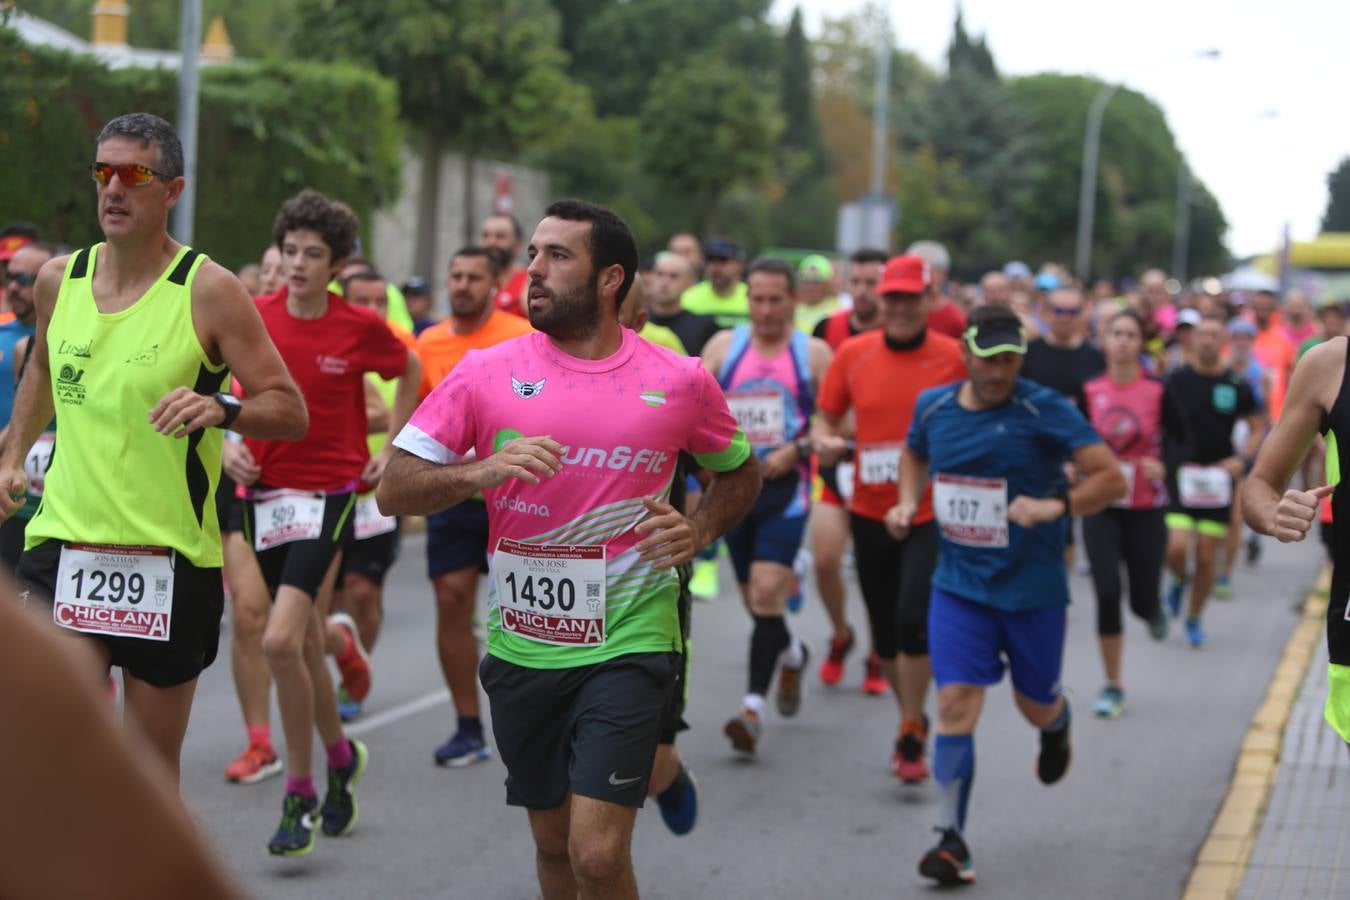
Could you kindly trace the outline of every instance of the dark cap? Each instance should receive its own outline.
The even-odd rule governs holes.
[[[1017,319],[1001,317],[969,326],[963,336],[966,344],[972,353],[981,357],[990,357],[1006,352],[1025,354],[1027,350],[1027,338],[1025,329]]]
[[[430,291],[426,279],[420,276],[412,276],[402,285],[402,291],[405,295],[409,294],[416,295],[429,295]]]
[[[712,259],[744,260],[744,251],[737,243],[724,239],[715,239],[708,242],[704,251],[705,258]]]

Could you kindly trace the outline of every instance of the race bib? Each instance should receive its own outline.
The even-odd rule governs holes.
[[[855,463],[849,461],[839,462],[836,468],[836,478],[839,496],[846,505],[850,503],[854,492]]]
[[[605,552],[603,546],[529,544],[504,538],[499,541],[493,559],[492,568],[502,630],[545,644],[598,646],[605,642],[606,581]]]
[[[938,473],[933,480],[933,508],[943,536],[953,543],[966,546],[990,548],[1008,547],[1009,529],[1007,518],[1007,493],[1006,478],[982,478]]]
[[[1133,461],[1119,461],[1119,466],[1127,485],[1127,490],[1122,498],[1112,502],[1111,506],[1115,508],[1130,508],[1133,500],[1136,475],[1138,464]]]
[[[254,516],[256,532],[254,537],[255,549],[261,551],[296,541],[317,539],[322,531],[326,497],[321,493],[280,490],[262,495],[254,501]]]
[[[1230,474],[1222,467],[1185,464],[1180,467],[1177,478],[1181,506],[1196,509],[1206,509],[1223,508],[1231,505],[1233,484]]]
[[[170,640],[174,575],[171,551],[165,548],[82,544],[67,544],[61,551],[55,587],[53,618],[58,626],[85,633],[159,641]]]
[[[26,456],[24,464],[25,473],[28,483],[28,492],[36,497],[40,497],[43,492],[45,476],[52,464],[56,434],[52,432],[47,432],[40,435]]]
[[[897,443],[880,445],[865,446],[860,449],[858,464],[859,482],[864,485],[892,484],[898,482],[898,467],[902,445]]]
[[[359,497],[356,504],[354,527],[355,539],[359,541],[396,531],[398,527],[397,518],[381,515],[374,494],[370,493]]]
[[[777,447],[786,441],[784,400],[780,394],[772,390],[732,394],[727,397],[728,407],[753,448]]]

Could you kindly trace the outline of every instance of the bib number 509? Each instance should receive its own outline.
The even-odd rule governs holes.
[[[517,574],[513,571],[505,576],[504,581],[511,591],[511,605],[519,605],[522,600],[532,608],[538,608],[546,611],[556,608],[565,612],[573,610],[575,603],[576,590],[574,582],[569,578],[554,579],[549,577],[537,577],[528,574],[518,585]],[[537,586],[540,593],[534,592]]]

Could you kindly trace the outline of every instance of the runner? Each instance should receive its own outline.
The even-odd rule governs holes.
[[[922,391],[960,380],[965,374],[959,342],[927,328],[929,266],[918,256],[898,256],[887,263],[877,290],[881,297],[883,328],[844,342],[825,375],[813,437],[823,464],[840,457],[846,446],[843,425],[850,410],[855,420],[857,450],[849,512],[859,582],[868,613],[873,645],[898,706],[899,724],[891,762],[893,775],[906,783],[919,783],[929,778],[924,756],[929,727],[924,705],[931,676],[927,630],[930,586],[939,546],[930,497],[925,495],[906,538],[897,541],[888,534],[884,521],[888,510],[897,504],[897,468],[916,400]],[[831,657],[837,653],[838,636],[831,645]]]
[[[1185,624],[1188,643],[1201,649],[1208,640],[1200,618],[1217,576],[1217,546],[1223,542],[1230,522],[1235,480],[1248,470],[1264,433],[1265,419],[1249,385],[1223,362],[1222,353],[1229,334],[1223,323],[1208,318],[1195,327],[1195,364],[1176,370],[1167,380],[1168,392],[1175,397],[1187,427],[1185,433],[1168,428],[1164,434],[1171,506],[1165,520],[1168,529],[1167,566],[1173,576],[1165,598],[1172,617],[1180,616],[1182,595],[1186,584],[1194,533],[1194,568],[1191,576],[1191,594]],[[1246,420],[1250,437],[1240,455],[1235,449],[1231,435],[1238,420]]]
[[[680,836],[690,833],[697,822],[698,790],[696,781],[675,746],[678,734],[690,727],[683,717],[686,704],[691,660],[690,634],[693,596],[689,588],[693,563],[683,563],[676,567],[679,583],[677,605],[680,627],[680,658],[675,667],[675,678],[663,717],[647,795],[656,798],[663,821],[673,834]],[[693,516],[694,508],[690,503],[691,486],[697,486],[701,495],[701,484],[691,472],[697,468],[697,463],[689,454],[681,452],[672,478],[669,504],[687,516]],[[648,328],[646,309],[651,306],[644,298],[644,279],[638,278],[633,283],[619,310],[619,323],[643,336]]]
[[[718,334],[704,350],[704,366],[715,373],[741,428],[760,461],[764,486],[749,515],[727,533],[727,543],[744,602],[754,621],[749,653],[749,685],[739,712],[723,728],[736,752],[754,754],[761,736],[765,701],[776,668],[781,666],[776,701],[780,715],[794,717],[800,708],[803,684],[802,673],[809,661],[809,650],[789,629],[784,615],[795,584],[793,562],[800,547],[810,503],[807,465],[811,449],[807,433],[816,391],[831,355],[828,345],[793,328],[795,276],[792,266],[783,260],[763,258],[751,264],[749,278],[750,323]]]
[[[482,496],[477,494],[459,504],[427,515],[426,549],[427,571],[433,586],[436,605],[436,644],[439,663],[457,715],[454,733],[432,753],[436,764],[458,767],[490,758],[481,721],[477,674],[480,655],[473,625],[479,574],[488,572],[488,509]],[[447,281],[451,318],[426,330],[419,338],[415,349],[423,363],[422,397],[429,395],[454,369],[470,350],[481,350],[532,332],[527,321],[494,308],[492,297],[499,275],[497,254],[485,247],[464,247],[452,257]]]
[[[285,274],[279,250],[273,245],[269,245],[262,255],[259,270],[259,296],[264,296],[279,290],[284,280]]]
[[[400,544],[399,520],[379,514],[372,491],[357,497],[351,537],[344,546],[337,584],[332,597],[332,609],[325,626],[325,650],[335,658],[342,680],[337,690],[338,711],[344,722],[359,717],[372,685],[371,657],[383,623],[383,581],[398,556]],[[353,274],[342,282],[342,297],[351,305],[372,310],[406,346],[412,348],[416,342],[411,332],[388,320],[388,296],[386,280],[373,269]],[[368,375],[365,380],[368,453],[377,457],[388,442],[390,410],[396,400],[398,381]]]
[[[1106,509],[1083,519],[1083,537],[1097,601],[1097,629],[1106,682],[1092,708],[1097,717],[1115,719],[1125,710],[1125,692],[1122,674],[1121,567],[1123,561],[1129,582],[1130,609],[1147,624],[1153,640],[1165,640],[1170,622],[1160,600],[1160,585],[1167,540],[1165,513],[1168,501],[1162,447],[1164,431],[1185,434],[1186,423],[1174,397],[1167,393],[1161,381],[1144,376],[1140,363],[1143,345],[1143,320],[1132,309],[1117,312],[1102,328],[1109,371],[1087,382],[1084,389],[1089,419],[1120,462],[1128,487],[1126,495]]]
[[[636,810],[643,803],[679,645],[676,567],[746,512],[759,486],[758,469],[713,380],[693,362],[652,346],[618,325],[616,313],[637,271],[637,247],[625,222],[611,211],[580,200],[550,205],[530,244],[529,312],[537,333],[467,356],[419,409],[395,444],[401,449],[377,495],[384,513],[426,514],[485,493],[494,554],[488,648],[480,673],[491,703],[497,744],[508,771],[507,802],[529,809],[541,890],[545,897],[637,897],[629,847]],[[714,474],[699,511],[688,520],[665,502],[681,449]],[[615,411],[597,418],[596,408]]]
[[[802,259],[798,267],[798,275],[800,282],[797,305],[794,314],[794,320],[797,328],[807,334],[812,334],[818,325],[840,308],[840,298],[835,294],[834,268],[829,259],[819,254],[813,254]]]
[[[933,482],[933,505],[941,537],[941,552],[933,579],[929,627],[933,674],[938,686],[939,721],[933,769],[940,793],[941,839],[921,860],[918,871],[944,885],[975,881],[975,871],[964,833],[975,764],[973,734],[988,687],[1002,680],[1006,655],[1019,711],[1041,733],[1036,775],[1043,784],[1054,784],[1064,776],[1071,760],[1070,709],[1059,687],[1069,593],[1064,558],[1065,518],[1073,511],[1091,515],[1126,492],[1119,466],[1094,430],[1061,394],[1018,376],[1027,338],[1015,313],[1003,306],[983,306],[973,310],[963,352],[970,379],[921,394],[900,463],[900,503],[887,512],[887,525],[898,540],[909,537],[929,478]],[[1083,479],[1070,490],[1065,486],[1062,463],[1071,458]]]
[[[481,246],[495,250],[499,253],[497,282],[494,302],[497,308],[523,318],[527,318],[526,293],[528,285],[527,271],[518,265],[524,245],[525,237],[521,224],[514,216],[507,213],[494,213],[483,221],[480,238]]]
[[[842,680],[845,659],[854,645],[855,635],[846,615],[846,592],[843,577],[843,562],[850,535],[846,496],[850,496],[853,484],[853,461],[840,459],[835,465],[820,464],[817,458],[819,482],[809,524],[816,583],[833,630],[827,658],[821,662],[820,677],[824,684],[834,686]],[[812,336],[824,340],[836,354],[847,339],[880,326],[882,322],[882,311],[877,291],[887,257],[883,250],[863,249],[851,255],[849,288],[853,306],[834,313],[816,325]],[[889,690],[880,659],[873,651],[866,660],[863,687],[865,694],[880,695]],[[851,416],[842,431],[852,435]]]
[[[1255,357],[1253,351],[1256,328],[1252,323],[1240,318],[1234,318],[1227,323],[1230,339],[1228,357],[1229,368],[1244,379],[1251,389],[1257,406],[1264,407],[1270,392],[1272,379]],[[1257,533],[1244,524],[1240,501],[1234,503],[1228,531],[1224,541],[1223,561],[1212,592],[1215,599],[1226,600],[1232,597],[1232,579],[1237,560],[1243,555],[1243,546],[1245,540],[1248,563],[1253,564],[1259,559],[1260,547]],[[1304,463],[1305,485],[1322,470],[1321,448],[1316,446]],[[1249,436],[1249,430],[1246,421],[1238,421],[1233,433],[1233,444],[1238,447],[1246,446]],[[1235,486],[1235,499],[1241,497],[1241,486]],[[1324,511],[1329,514],[1330,507],[1327,503]]]
[[[1343,472],[1350,471],[1350,440],[1350,364],[1350,341],[1343,337],[1334,337],[1308,351],[1295,367],[1285,401],[1284,412],[1266,440],[1242,492],[1245,522],[1258,532],[1288,542],[1304,540],[1316,519],[1319,505],[1329,499],[1336,523],[1350,521],[1347,492],[1338,490]],[[1329,691],[1324,710],[1325,720],[1350,745],[1350,567],[1350,529],[1336,528],[1332,534],[1331,558],[1333,566],[1327,618],[1328,674]],[[1289,489],[1290,481],[1319,432],[1326,440],[1326,476],[1301,490]]]
[[[274,240],[281,249],[288,279],[280,292],[258,300],[259,312],[314,414],[314,423],[302,442],[292,444],[249,438],[244,441],[257,466],[258,478],[246,486],[243,531],[273,603],[261,641],[275,682],[287,747],[287,776],[281,823],[267,845],[272,855],[297,856],[311,853],[315,842],[314,821],[317,812],[326,836],[349,835],[358,820],[356,789],[368,762],[367,746],[343,734],[331,680],[324,660],[326,596],[337,576],[340,551],[352,532],[355,501],[364,486],[378,483],[393,446],[371,459],[366,443],[365,372],[400,380],[391,423],[400,428],[414,408],[421,369],[417,359],[374,312],[353,306],[326,287],[353,249],[359,225],[350,208],[308,188],[283,203],[274,223]],[[312,735],[317,727],[327,755],[328,787],[321,809],[311,774]]]
[[[6,307],[16,318],[0,326],[0,416],[7,427],[12,410],[15,391],[30,352],[29,345],[36,328],[37,311],[34,304],[34,289],[40,269],[53,255],[49,248],[40,243],[28,243],[10,257],[4,277]],[[0,524],[0,558],[12,573],[17,566],[23,549],[26,526],[40,500],[44,476],[51,463],[54,446],[54,429],[47,428],[24,460],[29,481],[25,504],[11,517]]]
[[[941,243],[930,240],[920,240],[912,243],[906,251],[907,255],[916,255],[929,262],[930,280],[930,303],[927,326],[931,331],[959,339],[965,331],[967,321],[965,312],[946,295],[947,278],[951,268],[950,254]]]
[[[180,751],[198,675],[215,659],[223,601],[219,531],[211,498],[219,471],[223,428],[282,440],[302,437],[307,421],[304,403],[245,291],[230,272],[166,235],[167,216],[184,189],[181,143],[170,124],[147,113],[133,113],[112,119],[99,134],[91,173],[96,181],[99,222],[107,241],[44,264],[34,288],[37,328],[32,357],[20,386],[0,462],[0,517],[9,518],[25,501],[25,457],[58,413],[63,441],[73,447],[118,447],[118,453],[63,453],[52,458],[39,508],[28,525],[18,577],[25,590],[51,604],[57,625],[92,636],[104,664],[123,668],[126,715],[147,735],[177,784]],[[245,403],[218,392],[228,367],[249,391]]]
[[[696,281],[702,277],[705,263],[701,242],[696,235],[686,232],[682,232],[672,235],[667,244],[666,251],[685,258],[689,263],[694,277]]]
[[[677,335],[687,355],[699,356],[707,342],[720,328],[712,317],[691,312],[681,306],[681,295],[696,283],[694,269],[684,257],[668,251],[657,255],[653,273],[642,281],[646,303],[647,322],[670,329]]]
[[[433,300],[427,280],[419,276],[412,276],[404,282],[401,289],[412,325],[411,330],[414,336],[419,336],[423,331],[437,323],[432,311]]]
[[[714,239],[708,243],[705,251],[707,280],[698,283],[687,289],[681,297],[681,306],[693,313],[712,316],[720,328],[729,328],[749,320],[747,285],[741,278],[745,267],[743,249],[732,240]]]

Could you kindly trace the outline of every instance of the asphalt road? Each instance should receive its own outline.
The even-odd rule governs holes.
[[[1243,735],[1296,619],[1292,606],[1313,585],[1321,548],[1267,543],[1260,565],[1240,568],[1233,601],[1213,604],[1208,620],[1211,645],[1201,652],[1186,647],[1177,627],[1164,643],[1153,644],[1139,621],[1127,621],[1126,678],[1130,706],[1119,721],[1094,721],[1088,708],[1101,684],[1090,586],[1075,576],[1064,681],[1076,704],[1074,765],[1063,783],[1048,789],[1034,779],[1037,734],[1017,715],[1006,683],[991,691],[976,738],[977,772],[967,831],[980,881],[961,895],[1006,898],[1165,898],[1179,895],[1227,785]],[[639,815],[633,847],[639,887],[647,898],[860,898],[924,896],[933,889],[916,872],[917,859],[934,841],[935,790],[897,785],[886,766],[896,725],[893,702],[861,694],[862,654],[851,658],[844,686],[824,689],[813,673],[802,713],[790,722],[769,715],[759,757],[751,763],[734,758],[720,730],[744,690],[749,621],[731,587],[730,569],[724,565],[722,598],[695,606],[692,690],[681,749],[701,785],[700,820],[692,835],[677,839],[666,830],[653,803]],[[269,857],[264,846],[279,821],[283,783],[279,777],[249,787],[227,784],[221,770],[245,743],[223,635],[220,660],[202,678],[183,757],[183,794],[217,849],[259,898],[526,898],[538,896],[525,813],[504,806],[504,769],[497,760],[457,770],[435,768],[431,750],[448,736],[452,719],[433,649],[433,612],[420,535],[410,536],[386,587],[387,624],[375,654],[375,682],[365,718],[353,729],[371,748],[371,764],[360,791],[360,825],[348,839],[320,839],[312,855],[295,861]],[[817,600],[809,594],[805,611],[790,621],[821,655],[828,630]],[[861,633],[866,621],[854,585],[850,594],[850,618]]]

